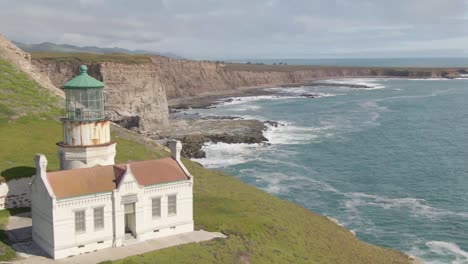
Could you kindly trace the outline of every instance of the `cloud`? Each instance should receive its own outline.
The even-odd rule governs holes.
[[[235,1],[207,0],[194,1],[190,0],[81,0],[73,1],[51,0],[26,0],[8,1],[0,0],[0,32],[13,40],[31,43],[49,41],[79,45],[116,46],[132,49],[149,49],[159,51],[169,51],[193,58],[278,57],[361,56],[395,56],[422,53],[437,56],[467,52],[468,45],[463,45],[464,37],[468,32],[467,0],[395,0],[391,1],[377,0],[239,0]]]

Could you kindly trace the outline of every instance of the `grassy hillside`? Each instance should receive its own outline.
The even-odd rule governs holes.
[[[147,55],[123,54],[118,53],[110,54],[104,54],[82,53],[64,53],[42,52],[32,52],[31,54],[34,59],[38,59],[59,62],[84,63],[114,62],[117,63],[132,64],[151,63],[151,58]]]
[[[407,256],[397,251],[381,248],[364,243],[355,238],[350,232],[325,218],[297,205],[281,200],[218,171],[207,170],[195,163],[188,160],[183,160],[187,167],[195,177],[194,194],[194,213],[196,226],[210,231],[220,231],[230,236],[226,239],[220,239],[202,243],[194,243],[165,249],[123,259],[117,263],[331,263],[361,264],[391,263],[396,264],[409,262]],[[1,72],[7,72],[8,82],[5,77],[0,78],[0,95],[8,92],[9,96],[1,98],[0,141],[2,148],[0,154],[0,170],[6,179],[24,176],[33,170],[33,155],[37,152],[45,153],[49,160],[49,170],[58,169],[55,144],[61,137],[61,125],[54,117],[60,112],[60,101],[46,94],[24,75],[16,71],[7,62],[0,60]],[[117,142],[117,162],[155,158],[169,155],[163,148],[135,134],[115,128],[112,136]],[[10,212],[4,210],[0,215],[0,224],[6,220]],[[26,93],[30,103],[22,103]],[[4,252],[11,252],[8,246],[3,246]],[[16,111],[28,109],[19,116]]]

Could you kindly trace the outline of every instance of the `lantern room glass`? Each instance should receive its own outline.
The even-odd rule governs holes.
[[[88,88],[86,89],[65,89],[66,99],[66,111],[67,119],[71,120],[82,121],[90,121],[97,120],[105,118],[104,110],[103,95],[103,88]]]

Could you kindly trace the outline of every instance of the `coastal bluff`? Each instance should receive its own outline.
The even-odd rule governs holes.
[[[229,63],[175,59],[159,56],[106,54],[86,54],[32,53],[32,64],[50,79],[56,87],[60,87],[77,72],[80,64],[88,64],[90,75],[106,83],[106,95],[107,113],[112,120],[127,128],[134,127],[141,131],[150,131],[159,127],[165,126],[169,123],[168,112],[168,101],[189,97],[233,93],[238,90],[251,87],[268,87],[284,85],[298,85],[319,79],[353,77],[392,77],[415,78],[453,78],[465,73],[468,69],[446,68],[393,68],[361,67],[331,67],[288,65],[269,65]]]
[[[387,263],[402,264],[413,263],[414,259],[403,253],[392,249],[371,245],[361,241],[346,229],[323,216],[318,215],[299,205],[280,199],[246,184],[240,180],[219,171],[209,170],[190,160],[184,158],[183,163],[198,181],[194,186],[196,220],[197,228],[225,233],[229,238],[200,244],[196,243],[141,254],[121,261],[126,262],[148,263],[170,261],[174,263],[187,263],[196,260],[205,263],[343,263],[349,264],[372,263]],[[32,157],[38,149],[49,157],[49,168],[54,171],[59,169],[59,161],[54,143],[63,136],[63,130],[57,119],[61,112],[63,99],[32,77],[37,73],[40,78],[41,72],[25,58],[26,54],[5,52],[0,48],[0,73],[6,78],[0,78],[0,91],[4,98],[0,114],[0,120],[6,124],[0,127],[3,136],[0,169],[8,187],[0,190],[4,193],[10,192],[4,199],[14,198],[11,194],[18,195],[29,189],[30,176],[36,171],[32,166]],[[116,158],[119,163],[165,157],[169,155],[166,149],[141,135],[115,126],[111,136],[119,145]],[[5,235],[0,243],[2,261],[10,261],[16,258],[16,252]],[[28,195],[19,195],[15,202],[5,202],[6,207],[28,206],[29,199],[22,199]],[[0,218],[5,225],[10,215],[23,210],[3,210]],[[16,64],[15,59],[19,60],[35,72],[30,72]],[[128,78],[127,72],[121,74]],[[86,64],[92,66],[91,62]]]

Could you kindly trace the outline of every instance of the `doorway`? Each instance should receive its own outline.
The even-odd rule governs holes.
[[[124,204],[124,226],[125,238],[135,238],[136,234],[135,208],[135,204],[134,202],[132,203],[128,203]]]

